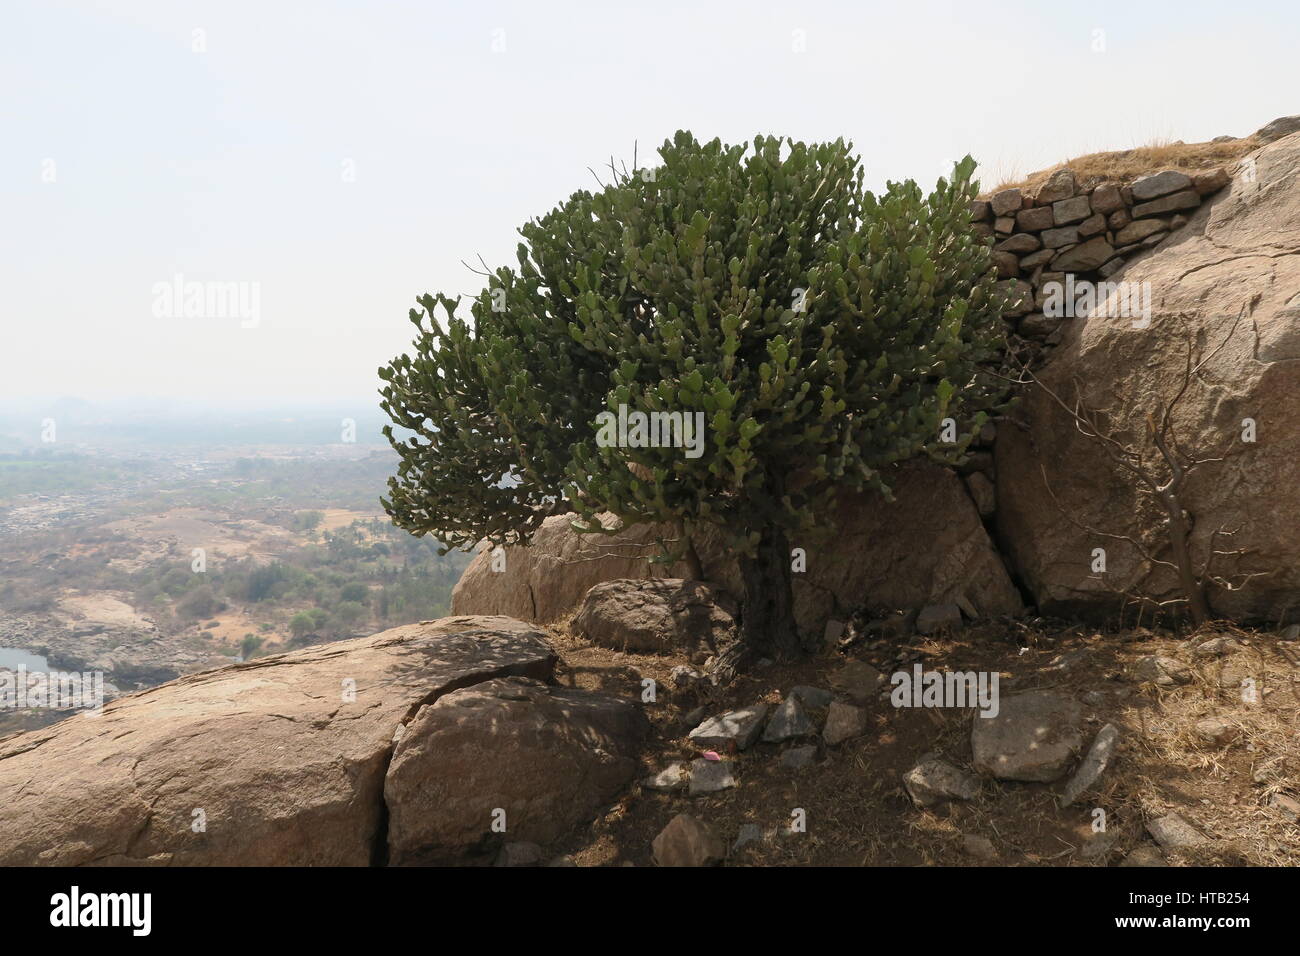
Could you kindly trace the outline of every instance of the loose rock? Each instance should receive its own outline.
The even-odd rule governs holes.
[[[1167,850],[1190,848],[1207,844],[1209,840],[1177,813],[1171,813],[1147,822],[1147,829],[1160,845]]]
[[[769,707],[761,702],[748,707],[732,711],[707,719],[688,734],[688,739],[700,748],[728,751],[745,750],[759,738]]]
[[[494,865],[498,867],[533,867],[540,864],[542,857],[542,850],[537,844],[528,842],[512,842],[504,845],[499,852]]]
[[[762,737],[765,742],[778,743],[792,739],[811,735],[817,733],[817,727],[806,715],[797,697],[789,696],[778,706],[768,722]]]
[[[729,761],[715,761],[704,758],[699,758],[692,761],[690,765],[689,795],[693,796],[721,791],[735,787],[737,783],[733,773],[733,763]]]
[[[919,633],[925,635],[933,634],[945,630],[954,630],[960,628],[962,623],[961,609],[955,604],[938,604],[928,606],[922,609],[917,618],[916,627]]]
[[[1077,701],[1046,691],[1033,691],[1002,698],[997,716],[989,718],[978,716],[973,720],[971,739],[975,769],[999,779],[1042,782],[1051,782],[1062,776],[1084,743],[1080,732],[1081,708]]]
[[[973,800],[979,795],[980,783],[976,777],[937,757],[927,757],[903,775],[903,785],[917,807],[929,807],[948,800]]]
[[[721,840],[705,825],[689,814],[678,814],[652,842],[653,859],[657,865],[665,867],[698,867],[715,865],[721,862],[725,856],[725,848]]]
[[[866,712],[860,708],[836,702],[830,705],[823,734],[823,738],[828,746],[834,746],[846,740],[861,736],[866,727]]]
[[[1062,807],[1068,807],[1097,784],[1107,768],[1113,756],[1120,738],[1119,730],[1112,724],[1105,724],[1098,733],[1086,756],[1065,787],[1063,792]]]

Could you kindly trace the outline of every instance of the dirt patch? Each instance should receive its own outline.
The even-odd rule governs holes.
[[[1297,788],[1300,670],[1274,636],[1232,631],[1244,647],[1226,658],[1194,659],[1187,641],[1143,631],[1102,634],[1083,628],[992,625],[964,630],[953,638],[870,645],[789,666],[770,665],[706,701],[669,691],[668,673],[684,659],[621,653],[587,645],[560,626],[555,641],[563,659],[557,678],[569,685],[640,696],[645,677],[657,682],[657,702],[644,705],[654,727],[643,757],[645,775],[701,754],[687,743],[687,713],[702,703],[710,714],[762,700],[775,704],[794,685],[830,686],[830,676],[850,658],[864,659],[887,675],[920,661],[926,670],[998,671],[1002,694],[1049,688],[1083,702],[1087,742],[1107,722],[1123,733],[1119,751],[1096,793],[1065,809],[1059,806],[1064,779],[1052,784],[1005,783],[985,778],[979,799],[922,810],[912,806],[900,778],[924,753],[935,753],[971,771],[970,729],[974,711],[895,709],[885,697],[870,703],[867,734],[836,748],[819,747],[817,762],[799,771],[781,767],[781,746],[759,743],[735,757],[738,786],[714,795],[690,797],[631,788],[603,817],[548,851],[567,854],[579,865],[650,865],[652,838],[679,812],[690,812],[711,827],[730,847],[744,824],[755,824],[769,837],[733,853],[730,865],[935,865],[1112,866],[1138,845],[1154,845],[1144,825],[1154,817],[1176,811],[1211,838],[1205,849],[1168,854],[1171,864],[1282,865],[1300,863],[1300,828],[1268,804],[1272,794]],[[1192,666],[1192,683],[1168,689],[1138,682],[1131,673],[1138,659],[1153,654],[1177,657]],[[1242,735],[1228,747],[1208,747],[1196,740],[1195,723],[1210,714],[1239,725]],[[985,837],[998,853],[993,861],[973,857],[963,849],[966,836]],[[1256,703],[1244,703],[1236,674],[1247,673],[1255,683]],[[806,832],[789,832],[799,810],[806,821]],[[1098,810],[1104,811],[1105,832],[1093,832]]]
[[[178,508],[159,513],[128,518],[105,524],[103,531],[125,535],[154,557],[169,555],[190,559],[193,548],[203,548],[210,555],[232,558],[248,557],[269,560],[297,546],[298,539],[287,530],[252,519],[232,517],[222,512],[196,508]]]
[[[59,606],[67,616],[69,622],[80,622],[103,625],[107,627],[137,628],[147,630],[153,629],[155,622],[137,613],[127,601],[127,596],[104,591],[86,592],[68,592],[64,593],[59,600]]]

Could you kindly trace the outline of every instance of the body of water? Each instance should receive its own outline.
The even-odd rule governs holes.
[[[25,667],[28,672],[47,672],[49,668],[46,658],[23,649],[0,647],[0,669],[16,670],[20,666]]]

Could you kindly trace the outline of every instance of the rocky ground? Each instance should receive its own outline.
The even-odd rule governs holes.
[[[559,679],[566,683],[627,693],[648,677],[658,685],[657,702],[645,706],[653,728],[642,759],[641,780],[591,826],[575,831],[547,854],[580,865],[645,865],[666,860],[754,865],[1294,865],[1300,862],[1300,736],[1300,642],[1261,632],[1206,630],[1186,639],[1137,629],[1112,634],[1041,622],[989,624],[941,634],[888,639],[832,650],[797,667],[767,665],[720,692],[692,679],[687,659],[608,650],[561,628]],[[886,676],[920,662],[925,670],[999,672],[1002,712],[990,720],[972,711],[892,707]],[[718,715],[735,714],[731,727],[718,729]]]

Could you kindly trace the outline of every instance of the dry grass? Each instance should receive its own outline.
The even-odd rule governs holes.
[[[690,812],[712,827],[729,846],[743,823],[755,823],[772,837],[734,853],[728,865],[991,865],[963,851],[965,835],[986,837],[998,851],[994,866],[1112,866],[1136,846],[1153,843],[1144,826],[1149,819],[1175,810],[1213,839],[1204,851],[1168,855],[1173,865],[1294,865],[1300,861],[1300,829],[1266,804],[1271,793],[1300,786],[1296,715],[1300,715],[1300,672],[1271,635],[1231,630],[1246,649],[1222,659],[1194,661],[1184,640],[1139,629],[1109,636],[1084,627],[1023,629],[992,625],[968,629],[952,639],[873,644],[854,653],[887,674],[920,660],[927,669],[995,670],[1002,674],[1002,693],[1050,687],[1084,700],[1088,736],[1109,721],[1122,729],[1122,745],[1098,793],[1069,808],[1059,807],[1060,782],[1050,785],[985,781],[980,799],[921,810],[909,803],[900,776],[929,750],[969,770],[971,712],[896,710],[883,700],[870,706],[866,735],[819,754],[818,762],[799,772],[780,767],[780,747],[760,743],[735,757],[739,787],[697,798],[630,789],[602,817],[547,851],[566,854],[580,865],[651,865],[651,840],[679,812]],[[687,713],[701,702],[668,692],[667,673],[684,658],[628,654],[589,645],[562,625],[556,631],[561,683],[628,695],[648,676],[659,682],[659,702],[646,707],[653,729],[642,759],[644,775],[698,755],[686,743]],[[845,658],[831,655],[785,667],[774,666],[742,678],[706,705],[710,713],[763,700],[774,703],[795,684],[826,687]],[[1153,653],[1191,663],[1196,675],[1192,684],[1166,689],[1137,683],[1128,676],[1136,659]],[[1195,722],[1207,715],[1222,716],[1241,727],[1241,737],[1224,748],[1208,747],[1194,737]],[[1236,686],[1219,686],[1225,670],[1254,676],[1260,693],[1258,705],[1243,704]],[[791,812],[806,813],[807,832],[790,833]],[[1093,810],[1106,809],[1106,833],[1093,833]]]
[[[1253,136],[1217,143],[1189,143],[1156,141],[1133,149],[1089,154],[1066,160],[1023,178],[1000,175],[998,185],[983,193],[985,197],[1006,188],[1034,189],[1059,169],[1070,167],[1080,180],[1095,177],[1103,180],[1127,182],[1146,174],[1167,169],[1173,169],[1189,173],[1228,165],[1262,145]]]

